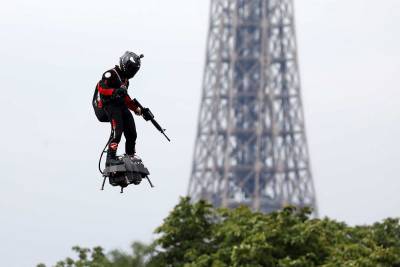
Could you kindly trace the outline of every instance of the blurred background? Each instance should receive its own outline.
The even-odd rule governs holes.
[[[34,266],[40,262],[50,264],[69,255],[73,245],[127,249],[133,240],[148,242],[153,239],[153,231],[187,190],[195,138],[208,24],[209,2],[196,0],[147,1],[37,1],[17,0],[2,3],[0,13],[0,33],[2,37],[0,48],[1,115],[0,148],[1,183],[0,192],[0,255],[4,267]],[[295,0],[295,7],[299,60],[309,148],[320,216],[327,216],[353,225],[371,223],[387,217],[400,217],[399,172],[398,156],[400,128],[400,113],[398,81],[400,74],[400,39],[398,27],[400,23],[400,2],[395,0],[374,1],[370,0]],[[145,183],[127,188],[122,196],[118,189],[106,185],[105,191],[99,191],[102,179],[97,170],[98,157],[109,135],[109,125],[97,122],[91,107],[91,99],[95,85],[104,71],[114,66],[125,50],[144,54],[142,69],[131,82],[129,93],[151,108],[160,124],[166,128],[173,142],[169,143],[149,124],[137,116],[138,153],[150,170],[152,180],[156,186],[153,190]]]

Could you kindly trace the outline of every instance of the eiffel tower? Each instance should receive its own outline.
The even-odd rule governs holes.
[[[280,209],[285,205],[306,206],[312,207],[317,215],[317,205],[310,164],[305,128],[298,69],[293,0],[211,0],[209,29],[201,101],[191,175],[187,194],[194,200],[205,199],[217,206],[233,208],[242,205],[246,205],[257,211],[268,212]]]

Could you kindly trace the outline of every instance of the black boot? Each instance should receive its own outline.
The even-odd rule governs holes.
[[[106,166],[107,167],[112,165],[116,165],[120,163],[120,160],[117,159],[116,154],[116,150],[115,150],[110,147],[109,147],[107,151]]]

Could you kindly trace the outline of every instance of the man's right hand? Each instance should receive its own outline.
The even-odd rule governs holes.
[[[140,107],[137,107],[134,111],[135,114],[139,116],[143,115],[142,114],[142,111]]]

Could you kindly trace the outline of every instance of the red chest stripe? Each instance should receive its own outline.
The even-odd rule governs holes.
[[[98,89],[99,93],[105,96],[111,96],[113,94],[114,90],[114,89],[111,88],[109,89],[104,88],[100,86],[100,82],[98,85]]]

